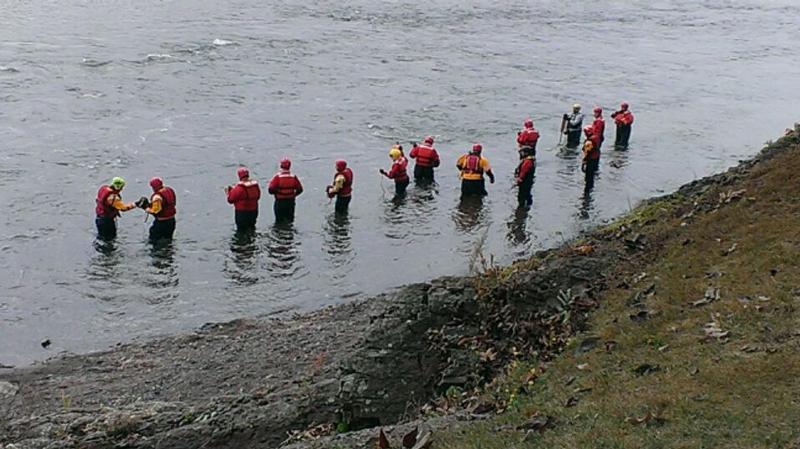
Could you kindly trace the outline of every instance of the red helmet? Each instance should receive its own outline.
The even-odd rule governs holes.
[[[620,106],[622,110],[627,110],[629,108],[629,104],[625,102],[622,102]]]
[[[596,116],[600,116],[602,113],[602,108],[598,106],[596,107],[595,107],[593,111],[595,115]]]
[[[477,143],[472,146],[472,152],[477,154],[481,153],[482,149],[482,145],[478,143]]]
[[[163,186],[163,182],[161,178],[159,177],[153,177],[149,182],[149,184],[154,191],[160,190]]]
[[[426,136],[424,140],[424,143],[430,145],[432,145],[434,142],[434,138],[431,136]]]
[[[285,158],[280,161],[280,167],[281,169],[285,169],[287,170],[291,168],[291,161],[287,158]]]
[[[347,165],[346,161],[344,160],[336,160],[335,164],[336,170],[340,172],[346,169]]]
[[[239,167],[237,171],[238,178],[241,179],[249,177],[249,170],[245,167]]]
[[[530,119],[526,119],[524,122],[524,127],[527,128],[533,128],[534,126],[534,124],[532,120]]]

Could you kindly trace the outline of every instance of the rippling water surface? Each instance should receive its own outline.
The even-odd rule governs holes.
[[[209,321],[315,308],[441,275],[467,273],[478,249],[502,263],[549,246],[626,210],[638,201],[748,158],[795,119],[800,97],[796,42],[800,21],[792,1],[628,1],[562,2],[350,1],[44,1],[18,2],[2,0],[3,24],[0,35],[0,198],[7,209],[0,219],[0,364],[26,364],[64,350],[82,352],[107,347],[117,342],[192,328]],[[629,152],[605,151],[594,192],[585,196],[575,154],[554,151],[560,117],[573,102],[614,108],[624,98],[637,116]],[[129,180],[124,195],[129,201],[148,193],[147,179],[159,174],[178,192],[179,223],[174,244],[161,249],[148,246],[142,212],[127,212],[119,221],[120,237],[112,244],[95,243],[93,223],[94,195],[98,186],[117,174]],[[237,164],[247,164],[259,180],[267,181],[284,155],[291,156],[307,190],[298,203],[298,218],[292,227],[274,226],[270,200],[264,201],[256,237],[236,237],[222,187],[234,181]],[[404,201],[393,201],[389,181],[382,181],[376,169],[388,166],[387,149],[395,141],[417,140],[434,133],[443,160],[436,190],[411,189]],[[532,210],[516,211],[511,174],[516,162],[515,131],[527,115],[533,117],[542,133]],[[484,202],[459,204],[455,159],[475,141],[482,142],[499,178]],[[336,158],[346,158],[357,173],[350,218],[335,218],[323,192]],[[54,343],[47,351],[38,344],[46,337]]]

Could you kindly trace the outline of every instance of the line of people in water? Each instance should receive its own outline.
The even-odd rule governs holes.
[[[121,193],[126,183],[122,177],[114,177],[109,184],[99,187],[96,199],[96,227],[100,238],[106,240],[115,238],[117,233],[116,220],[122,212],[140,208],[154,219],[149,231],[149,240],[154,241],[172,238],[176,225],[176,193],[157,176],[148,182],[153,192],[149,198],[143,197],[132,203],[123,203]],[[594,107],[592,124],[584,127],[580,104],[574,104],[571,114],[563,114],[560,133],[567,136],[566,148],[578,148],[582,133],[585,137],[582,149],[582,168],[587,187],[591,187],[598,169],[605,128],[602,108]],[[244,166],[237,169],[238,183],[224,188],[228,203],[233,204],[237,231],[253,230],[257,222],[261,192],[258,182],[250,178],[249,170]],[[520,161],[514,173],[519,205],[530,208],[533,202],[532,192],[535,170],[536,147],[540,136],[531,119],[526,119],[517,135],[517,145]],[[268,193],[274,196],[273,210],[277,221],[290,221],[294,219],[296,198],[303,193],[303,187],[298,177],[291,172],[291,161],[286,157],[279,163],[280,170],[268,183]],[[485,177],[494,184],[495,177],[489,162],[482,154],[483,146],[476,142],[470,151],[457,159],[456,166],[460,173],[462,197],[487,195]],[[413,142],[409,157],[415,160],[413,176],[417,184],[432,184],[435,180],[434,169],[440,166],[441,161],[432,136],[426,136],[421,145]],[[333,182],[325,188],[328,198],[335,199],[336,214],[346,214],[352,197],[354,176],[345,160],[336,160]],[[396,196],[403,196],[409,184],[408,163],[401,144],[397,143],[388,151],[392,164],[389,170],[379,169],[380,174],[394,181]],[[620,109],[611,114],[616,126],[615,148],[627,150],[634,118],[627,103],[622,103]]]

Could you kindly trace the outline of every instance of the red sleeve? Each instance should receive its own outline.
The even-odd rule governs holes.
[[[432,150],[433,158],[433,165],[434,167],[438,167],[440,164],[440,159],[437,151],[436,150]]]
[[[259,184],[253,184],[252,188],[254,195],[252,195],[249,199],[253,200],[251,199],[259,200],[261,196],[261,190]]]
[[[627,125],[631,125],[634,121],[634,117],[632,113],[629,112],[626,116],[626,123]]]
[[[523,138],[524,134],[524,131],[518,134],[517,141],[518,144],[523,144],[524,142]]]
[[[241,186],[237,184],[238,185],[235,185],[228,191],[227,198],[228,203],[232,204],[240,200],[242,195],[242,190]]]
[[[398,177],[398,173],[400,170],[400,164],[396,163],[393,163],[391,167],[389,172],[387,173],[387,177],[391,179],[394,179],[397,175]]]
[[[297,195],[300,195],[303,191],[303,187],[298,177],[296,176],[294,177],[295,183],[295,190]]]
[[[271,180],[268,186],[268,192],[271,194],[275,194],[277,191],[278,186],[279,176],[275,175]]]
[[[414,146],[411,150],[409,156],[409,157],[414,158],[416,158],[418,153],[418,146]]]

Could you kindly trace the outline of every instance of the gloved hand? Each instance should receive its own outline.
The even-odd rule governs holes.
[[[495,178],[492,172],[488,172],[487,174],[490,180],[490,182],[492,185],[495,181]]]
[[[564,115],[563,113],[563,120],[569,120],[569,115],[565,113]]]
[[[387,172],[383,169],[379,169],[379,173],[380,173],[385,176],[386,174],[387,176]]]
[[[581,166],[581,170],[584,174],[586,172],[587,164],[586,162],[582,162]]]

